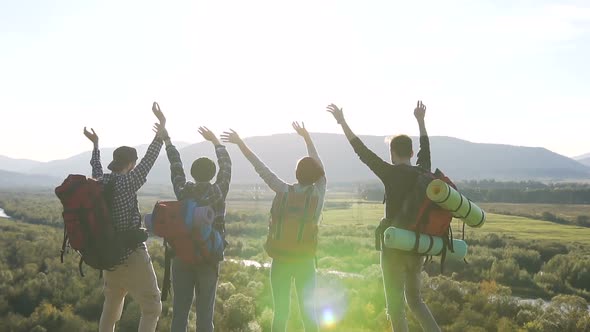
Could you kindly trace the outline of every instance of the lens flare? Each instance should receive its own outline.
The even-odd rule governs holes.
[[[338,324],[344,317],[348,308],[348,300],[346,290],[339,280],[335,278],[329,278],[331,279],[319,288],[316,289],[316,304],[319,315],[320,325],[327,330],[338,330]]]
[[[332,311],[330,308],[327,308],[323,310],[323,311],[321,319],[321,324],[323,327],[327,327],[329,328],[334,326],[336,322],[336,320]]]

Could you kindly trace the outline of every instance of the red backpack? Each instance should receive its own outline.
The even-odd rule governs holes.
[[[432,201],[427,196],[426,191],[428,186],[432,180],[439,179],[456,189],[456,185],[438,169],[433,173],[418,166],[411,166],[417,173],[416,182],[411,190],[404,199],[400,210],[395,219],[397,222],[394,226],[413,231],[416,233],[416,239],[413,251],[417,251],[419,244],[420,234],[424,234],[443,238],[443,249],[441,259],[441,268],[446,256],[446,250],[453,250],[452,245],[452,235],[451,224],[453,217],[452,212],[444,209]]]
[[[192,199],[177,201],[160,201],[155,204],[151,218],[154,234],[164,239],[165,255],[164,278],[162,290],[162,301],[166,300],[169,292],[171,283],[170,276],[171,259],[176,256],[184,263],[189,265],[202,264],[216,264],[223,259],[223,252],[226,244],[222,232],[215,228],[214,224],[215,214],[210,205],[200,206]]]
[[[64,237],[61,254],[61,260],[63,264],[63,256],[68,246],[80,254],[79,270],[81,275],[84,276],[82,269],[83,262],[95,269],[104,270],[112,270],[117,263],[122,250],[117,244],[109,207],[112,197],[113,185],[104,185],[96,180],[80,175],[70,174],[61,185],[55,188],[55,193],[63,205]]]

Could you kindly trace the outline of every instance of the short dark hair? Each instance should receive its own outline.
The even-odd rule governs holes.
[[[411,157],[413,151],[412,148],[412,140],[409,136],[405,135],[397,135],[391,139],[390,144],[390,151],[395,153],[398,157],[407,158]]]
[[[191,168],[191,174],[196,182],[207,182],[211,180],[215,176],[216,172],[216,166],[214,162],[210,159],[205,157],[201,157],[194,161]]]
[[[296,178],[300,184],[304,185],[308,185],[313,184],[326,174],[321,166],[316,160],[310,157],[304,157],[298,161],[296,169]]]

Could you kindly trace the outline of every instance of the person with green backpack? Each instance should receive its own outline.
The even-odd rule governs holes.
[[[235,131],[223,132],[222,141],[236,144],[264,181],[276,194],[272,204],[269,231],[265,245],[266,252],[272,259],[270,276],[274,308],[272,332],[285,332],[290,309],[290,297],[292,280],[294,280],[304,327],[307,332],[319,331],[317,316],[315,311],[314,296],[316,284],[316,272],[315,255],[317,246],[318,222],[323,206],[326,189],[326,179],[323,166],[309,133],[304,126],[294,122],[293,127],[298,134],[304,138],[309,155],[299,160],[296,167],[297,184],[289,184],[277,176],[253,153]]]
[[[349,142],[360,159],[364,163],[378,176],[385,186],[385,221],[407,222],[398,218],[405,209],[406,199],[413,191],[418,179],[422,173],[431,171],[430,146],[424,120],[426,108],[422,102],[418,101],[414,114],[418,122],[420,131],[420,150],[417,156],[417,166],[423,170],[419,171],[410,164],[413,156],[412,141],[408,135],[396,135],[390,142],[391,164],[385,161],[368,148],[364,144],[352,131],[345,120],[342,109],[333,104],[329,105],[327,109],[341,126]],[[405,304],[407,303],[422,327],[424,331],[433,332],[441,331],[431,312],[421,298],[421,272],[425,260],[424,256],[413,252],[393,249],[383,247],[378,239],[382,236],[383,228],[380,224],[381,234],[376,233],[376,248],[381,251],[381,262],[388,317],[391,323],[392,330],[396,332],[408,332],[408,325],[405,312]]]

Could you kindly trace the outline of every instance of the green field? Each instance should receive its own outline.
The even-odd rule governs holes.
[[[561,332],[590,330],[590,317],[586,317],[590,288],[590,229],[517,216],[489,213],[487,223],[480,229],[467,228],[468,262],[447,260],[444,273],[440,273],[439,257],[425,266],[423,295],[444,331],[553,331],[556,325]],[[32,193],[0,193],[0,203],[14,219],[0,221],[0,331],[28,332],[39,326],[38,331],[95,331],[102,304],[101,283],[96,273],[80,279],[77,269],[78,260],[75,254],[68,255],[64,265],[59,260],[63,222],[59,203],[51,191]],[[334,308],[345,310],[335,320],[329,315],[322,319],[322,331],[388,331],[379,262],[379,254],[374,248],[374,230],[384,213],[384,206],[378,202],[370,202],[357,199],[354,193],[329,192],[322,214],[318,250],[318,311],[331,313]],[[264,250],[272,193],[265,191],[254,201],[251,192],[243,191],[231,194],[227,204],[227,260],[221,266],[215,322],[224,331],[269,331],[272,318],[272,301],[267,269],[248,267],[236,262],[241,260],[270,261]],[[588,206],[505,204],[485,204],[487,210],[530,215],[547,212],[563,217],[588,214]],[[120,331],[137,331],[139,308],[131,300],[124,313]],[[150,193],[139,197],[141,213],[149,213],[156,201],[174,199],[168,194]],[[156,272],[161,280],[163,272],[163,251],[160,238],[149,245]],[[288,331],[302,331],[299,313],[293,297],[293,310]],[[158,331],[169,331],[171,303],[166,302]],[[550,304],[521,302],[518,298],[542,298]],[[460,237],[461,223],[453,222],[454,236]],[[416,320],[410,315],[410,331],[419,331]],[[575,313],[562,311],[573,306],[577,308]],[[194,329],[194,314],[190,322]],[[261,328],[246,329],[250,325]]]
[[[482,228],[477,229],[466,227],[466,237],[475,233],[482,235],[492,233],[503,235],[519,239],[542,240],[549,240],[567,243],[579,243],[590,248],[590,228],[557,224],[547,221],[538,220],[522,217],[488,213],[486,222]],[[329,227],[343,225],[376,225],[383,216],[383,205],[374,203],[352,203],[349,209],[335,209],[325,210],[323,218],[322,225]],[[461,226],[456,220],[453,224],[454,234],[460,234]],[[526,212],[526,205],[523,204],[519,205],[519,209]],[[587,205],[580,208],[580,210],[590,209]]]

